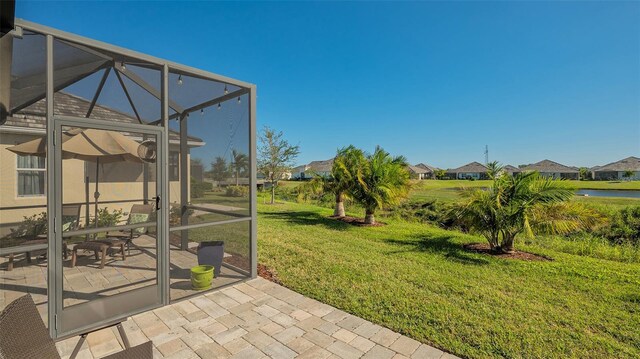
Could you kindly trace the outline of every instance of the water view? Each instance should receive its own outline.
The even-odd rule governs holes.
[[[613,197],[634,198],[640,198],[640,190],[597,190],[585,189],[581,189],[576,191],[576,195],[595,197]]]

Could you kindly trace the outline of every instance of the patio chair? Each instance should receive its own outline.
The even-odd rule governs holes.
[[[124,239],[126,242],[127,251],[130,252],[130,246],[134,238],[146,233],[148,228],[144,227],[123,231],[119,231],[107,232],[106,237],[108,238],[105,240],[113,246],[118,246],[120,243],[113,242]],[[155,206],[151,204],[148,205],[134,204],[131,209],[127,221],[126,225],[132,224],[143,223],[149,221],[155,213]]]
[[[27,359],[38,359],[61,358],[56,348],[55,343],[50,336],[31,296],[27,294],[11,302],[0,314],[0,359],[22,358]],[[149,341],[106,357],[104,359],[137,358],[144,359],[153,357],[151,341]]]

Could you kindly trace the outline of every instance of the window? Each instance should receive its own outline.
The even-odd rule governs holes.
[[[46,171],[45,166],[46,159],[44,158],[26,155],[28,156],[17,155],[18,192],[18,196],[41,196],[45,195],[45,175]]]
[[[169,180],[172,181],[179,181],[179,152],[170,152],[169,155]]]

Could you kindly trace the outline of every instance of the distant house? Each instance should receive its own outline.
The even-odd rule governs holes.
[[[477,180],[484,179],[488,179],[487,171],[488,169],[486,166],[478,162],[473,162],[454,169],[447,170],[447,177],[455,179],[473,179]]]
[[[576,180],[579,179],[579,171],[576,167],[571,167],[549,160],[545,159],[545,160],[526,166],[520,169],[521,172],[527,172],[536,171],[540,173],[540,175],[546,178],[565,179],[572,179]]]
[[[292,173],[287,171],[288,172],[284,172],[280,175],[280,179],[283,180],[288,180],[292,179]],[[261,172],[259,172],[256,174],[256,178],[259,180],[263,180],[263,181],[268,179],[268,177],[265,173]]]
[[[407,168],[408,172],[409,172],[412,179],[424,180],[429,178],[429,172],[428,170],[421,167],[408,165]]]
[[[306,165],[302,165],[294,168],[291,173],[291,179],[309,179],[315,176],[326,177],[330,177],[334,159],[328,159],[330,160],[313,161]]]
[[[633,171],[633,175],[629,179],[632,180],[640,180],[640,158],[632,156],[627,158],[601,166],[598,166],[591,169],[593,178],[597,180],[618,180],[627,179],[624,174],[628,171]]]
[[[416,167],[423,169],[427,171],[426,174],[427,174],[425,179],[435,179],[436,177],[435,173],[439,170],[439,168],[422,163],[420,163],[415,166]]]
[[[521,172],[521,169],[518,168],[511,165],[505,165],[503,169],[504,172],[512,176],[516,174]]]

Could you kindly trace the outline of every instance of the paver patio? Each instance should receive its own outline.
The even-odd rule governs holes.
[[[337,358],[457,358],[452,355],[307,297],[261,278],[257,278],[216,291],[190,298],[165,307],[137,315],[123,323],[132,346],[151,340],[154,346],[154,357],[159,358]],[[77,358],[98,358],[122,350],[123,346],[115,328],[107,328],[89,335]],[[64,358],[68,358],[79,337],[73,337],[57,343],[58,350]]]
[[[95,259],[92,252],[79,253],[77,266],[70,268],[70,258],[64,262],[63,273],[64,305],[68,306],[125,292],[156,283],[156,251],[155,238],[144,234],[136,239],[124,262],[119,255],[109,256],[105,268],[99,269],[100,261]],[[20,257],[12,271],[7,271],[7,258],[0,257],[0,310],[10,302],[27,293],[31,294],[45,322],[47,310],[47,261],[35,257],[30,264]],[[170,288],[172,300],[178,299],[199,293],[191,289],[190,268],[198,264],[196,254],[191,251],[183,251],[171,244],[170,253]],[[214,283],[217,288],[240,282],[249,277],[226,263]],[[232,255],[227,255],[225,259],[231,259]]]

